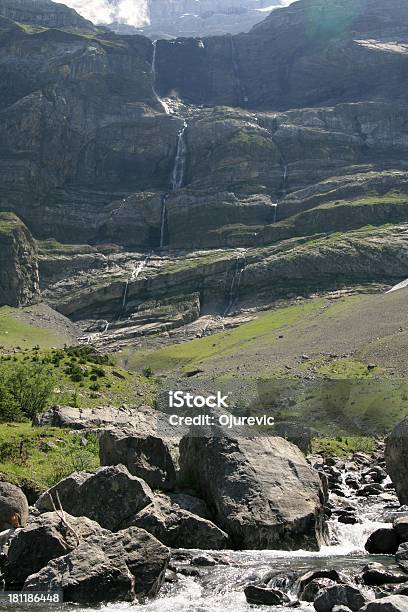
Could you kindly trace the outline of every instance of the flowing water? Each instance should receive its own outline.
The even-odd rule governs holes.
[[[238,301],[239,297],[239,290],[241,282],[242,275],[246,266],[246,259],[245,254],[246,250],[244,248],[241,253],[237,255],[233,274],[231,280],[228,296],[228,303],[226,308],[222,316],[227,316],[236,302]]]
[[[186,120],[178,134],[177,141],[177,146],[175,159],[170,179],[170,184],[171,192],[174,192],[183,187],[185,178],[186,163],[187,157],[187,152],[186,131],[188,126]],[[167,193],[162,196],[161,220],[160,233],[160,240],[159,245],[161,249],[165,246],[166,223],[167,219],[167,205],[168,195]]]
[[[152,86],[153,92],[156,98],[161,105],[163,109],[166,114],[170,114],[170,110],[168,106],[163,99],[161,99],[157,92],[155,85],[156,81],[157,71],[157,41],[153,41],[153,53],[151,69],[152,75]]]
[[[187,152],[187,145],[185,135],[186,135],[187,123],[185,120],[183,126],[178,135],[176,156],[172,174],[171,179],[171,189],[173,192],[179,189],[183,186],[185,173]]]
[[[323,569],[335,569],[350,577],[359,573],[368,561],[379,561],[385,565],[393,566],[394,562],[393,557],[381,556],[367,556],[364,549],[365,542],[372,532],[386,524],[381,521],[385,503],[380,497],[364,498],[358,497],[345,483],[345,473],[342,487],[346,502],[352,502],[357,511],[358,524],[348,525],[340,523],[335,520],[329,521],[331,545],[323,546],[319,552],[313,552],[301,550],[292,552],[267,550],[263,551],[223,551],[222,555],[228,559],[230,565],[218,565],[211,567],[199,567],[200,577],[180,576],[176,583],[166,583],[157,598],[145,604],[113,604],[103,607],[103,611],[138,610],[142,612],[251,612],[255,610],[260,612],[283,611],[288,607],[252,606],[245,601],[244,588],[250,582],[260,582],[262,576],[271,571],[286,573],[294,572],[300,574],[310,570]],[[295,600],[297,594],[294,586],[285,589],[290,598]],[[310,611],[315,610],[312,605],[302,601],[301,609]],[[367,595],[373,595],[367,587]],[[204,551],[193,551],[199,553]]]

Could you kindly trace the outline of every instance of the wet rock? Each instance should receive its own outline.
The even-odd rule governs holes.
[[[58,493],[62,506],[66,511],[74,516],[86,516],[96,521],[102,526],[113,531],[117,531],[124,527],[129,526],[127,522],[130,516],[134,516],[142,509],[154,501],[154,496],[149,486],[141,479],[131,475],[124,466],[111,466],[99,468],[95,473],[76,472],[64,479],[39,497],[36,503],[36,508],[41,512],[47,512],[53,509],[50,496],[56,501],[56,494]]]
[[[226,437],[186,437],[180,442],[180,459],[181,477],[194,481],[211,507],[215,509],[215,522],[231,536],[233,546],[251,549],[278,548],[294,549],[302,547],[316,549],[325,541],[326,533],[322,503],[323,495],[322,486],[318,473],[311,468],[298,448],[282,438],[260,438],[253,440],[243,437],[239,440]]]
[[[394,529],[400,542],[403,543],[408,542],[408,517],[403,517],[396,519],[393,524]]]
[[[401,504],[408,504],[408,416],[397,425],[388,437],[386,441],[385,456],[388,473],[394,485]]]
[[[408,581],[408,574],[403,573],[390,570],[378,563],[370,563],[363,569],[362,580],[366,585],[375,586],[392,583],[399,583]]]
[[[290,601],[288,597],[284,593],[278,589],[270,589],[258,586],[252,585],[248,585],[244,590],[245,595],[247,602],[251,604],[266,605],[282,605]]]
[[[0,532],[12,528],[19,526],[25,527],[28,521],[29,509],[28,502],[26,497],[19,487],[7,482],[0,482]]]
[[[213,566],[217,564],[216,560],[210,555],[206,554],[200,554],[202,555],[197,555],[192,558],[190,562],[191,565],[196,566]]]
[[[302,601],[310,602],[310,603],[314,602],[316,598],[320,592],[326,590],[327,588],[335,586],[336,582],[327,578],[316,578],[308,583],[300,594],[299,599]]]
[[[334,585],[318,594],[314,602],[314,606],[317,612],[331,612],[333,607],[336,605],[344,605],[348,607],[353,611],[357,611],[368,602],[368,598],[357,588],[351,585]]]
[[[170,490],[174,488],[176,477],[175,470],[168,446],[161,438],[152,435],[140,436],[129,430],[114,430],[105,431],[99,439],[99,453],[101,465],[116,465],[121,464],[125,465],[131,474],[143,479],[148,485],[154,489]]]
[[[364,607],[361,608],[361,612],[408,612],[408,597],[400,595],[393,595],[388,597],[387,597],[367,603]]]
[[[47,591],[59,589],[63,592],[64,601],[85,604],[94,604],[102,602],[132,601],[135,595],[140,598],[155,595],[163,583],[170,554],[167,548],[160,544],[153,536],[135,527],[115,534],[105,531],[102,535],[92,536],[83,541],[70,553],[51,561],[37,573],[28,577],[24,585],[23,591]]]
[[[365,545],[365,549],[371,554],[394,554],[398,551],[399,541],[396,532],[391,528],[380,528],[370,535]]]
[[[380,494],[383,490],[380,484],[376,483],[370,483],[363,486],[357,491],[357,495],[365,497],[376,495]]]
[[[343,582],[344,580],[337,570],[322,569],[320,570],[312,570],[302,575],[298,580],[298,588],[299,592],[303,592],[303,591],[308,584],[314,580],[323,578],[328,579],[334,582],[339,583]]]
[[[164,495],[156,495],[153,502],[138,513],[129,517],[128,523],[145,529],[151,533],[167,546],[176,547],[210,549],[216,550],[226,548],[229,541],[228,535],[212,522],[183,509],[172,501],[171,497]]]
[[[79,539],[84,539],[92,535],[100,535],[104,531],[97,523],[85,517],[77,518],[65,513],[65,523],[54,511],[42,515],[34,519],[29,526],[19,530],[12,539],[8,550],[7,561],[4,572],[6,582],[9,588],[21,588],[28,576],[40,570],[51,560],[69,553],[78,546]]]
[[[401,567],[407,572],[408,572],[408,543],[404,543],[399,546],[399,547],[396,553],[395,557],[398,564]]]

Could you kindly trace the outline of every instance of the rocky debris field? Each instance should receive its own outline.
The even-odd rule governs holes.
[[[100,430],[100,451],[102,467],[94,472],[75,472],[41,495],[33,507],[29,507],[22,490],[8,483],[0,483],[0,529],[2,581],[6,589],[33,591],[63,590],[65,601],[88,604],[150,598],[156,596],[161,588],[171,591],[183,576],[201,582],[211,568],[233,568],[237,562],[231,549],[279,550],[316,549],[329,544],[329,530],[333,551],[344,530],[366,529],[366,562],[358,573],[342,572],[329,565],[316,570],[289,572],[272,570],[262,575],[254,575],[242,588],[247,602],[254,605],[293,606],[296,601],[313,603],[316,612],[344,610],[377,610],[405,612],[408,604],[408,508],[399,504],[387,472],[391,456],[402,463],[407,450],[407,438],[399,436],[402,424],[386,439],[384,461],[384,443],[379,443],[373,455],[358,453],[345,460],[317,455],[306,458],[296,446],[279,437],[238,440],[226,437],[183,437],[180,443],[179,464],[174,464],[165,439],[118,429]],[[402,504],[407,482],[403,466],[398,475],[405,488],[399,495]]]

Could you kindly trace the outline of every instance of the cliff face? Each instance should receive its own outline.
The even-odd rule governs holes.
[[[408,212],[408,116],[404,78],[407,60],[403,25],[408,17],[406,2],[391,0],[385,5],[378,0],[304,0],[278,10],[246,35],[160,41],[155,46],[144,36],[120,36],[100,30],[84,33],[76,29],[27,28],[4,17],[0,23],[0,210],[16,212],[37,239],[72,245],[59,257],[50,246],[42,247],[41,263],[43,295],[63,312],[79,320],[118,320],[131,338],[142,319],[149,334],[172,318],[174,325],[204,312],[223,313],[240,299],[254,302],[261,294],[273,300],[301,286],[308,290],[336,285],[336,277],[344,270],[340,284],[394,280],[404,275],[405,259],[398,260],[398,252],[405,253]],[[366,225],[381,233],[370,239],[361,231]],[[331,243],[316,240],[329,240],[338,231],[339,253]],[[310,243],[311,250],[301,251],[301,241]],[[390,223],[403,226],[403,231],[387,228]],[[391,247],[397,234],[399,252]],[[85,255],[81,244],[96,252]],[[290,246],[294,257],[285,256]],[[238,285],[240,295],[232,295]]]
[[[0,213],[0,305],[19,306],[26,306],[38,300],[40,295],[37,255],[35,243],[31,235],[24,224],[14,215],[10,213]]]
[[[288,108],[327,105],[344,101],[369,100],[375,98],[406,101],[406,92],[402,90],[400,79],[406,70],[408,59],[406,51],[408,41],[405,25],[408,18],[408,7],[404,0],[390,0],[386,3],[375,0],[303,0],[283,9],[276,10],[264,21],[254,27],[251,32],[231,37],[209,37],[202,43],[193,39],[178,39],[174,41],[160,41],[158,48],[158,89],[163,96],[175,90],[182,99],[194,104],[223,104],[243,106],[253,109],[265,109],[284,110]]]
[[[16,22],[25,23],[35,26],[54,28],[80,28],[86,30],[96,30],[91,22],[83,18],[75,11],[60,3],[56,3],[50,0],[0,0],[0,14],[5,17]]]

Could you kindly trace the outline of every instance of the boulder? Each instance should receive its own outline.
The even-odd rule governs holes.
[[[408,542],[408,516],[404,516],[406,517],[401,517],[396,519],[393,524],[394,529],[401,544],[402,543]]]
[[[0,482],[0,532],[10,528],[14,528],[17,526],[25,527],[28,521],[29,509],[28,502],[26,497],[19,487],[7,482]],[[17,519],[18,525],[14,522]]]
[[[297,583],[298,590],[301,594],[305,588],[308,584],[314,580],[323,578],[331,580],[338,583],[343,582],[343,580],[337,570],[323,569],[319,570],[312,570],[307,572],[298,578]]]
[[[314,602],[314,606],[317,612],[332,612],[333,607],[337,605],[344,605],[348,607],[353,611],[357,611],[368,602],[368,598],[356,587],[346,584],[348,585],[338,585],[332,586],[318,594],[318,595]]]
[[[131,474],[145,480],[150,487],[157,489],[170,490],[174,488],[176,477],[174,465],[168,447],[161,438],[151,435],[139,435],[129,430],[106,430],[99,439],[99,453],[101,465],[116,465],[121,464],[125,465]]]
[[[408,612],[408,597],[401,595],[394,595],[387,597],[370,602],[361,608],[361,612]]]
[[[307,462],[303,454],[296,446],[281,438],[275,437],[245,438],[237,439],[223,435],[208,437],[183,437],[180,444],[180,465],[181,479],[194,482],[211,508],[215,509],[215,521],[230,537],[234,547],[248,549],[259,549],[272,548],[291,549],[306,548],[316,550],[325,541],[326,529],[322,504],[323,494],[321,481],[318,474]]]
[[[402,583],[408,581],[408,574],[391,570],[378,563],[370,563],[363,569],[362,580],[364,584],[371,586],[377,586],[385,584],[389,584]]]
[[[403,568],[404,571],[408,572],[408,543],[404,543],[399,546],[399,547],[395,556],[397,562],[399,566]]]
[[[64,601],[89,605],[103,602],[132,601],[136,595],[140,599],[146,596],[153,596],[157,593],[164,580],[170,554],[167,548],[160,544],[154,537],[142,530],[131,528],[114,534],[106,531],[97,536],[92,536],[82,542],[70,553],[51,561],[37,573],[28,577],[23,587],[23,591],[41,591],[62,590]]]
[[[393,483],[401,504],[408,504],[408,417],[407,417],[397,425],[388,437],[386,441],[385,456],[388,473]]]
[[[370,535],[365,545],[365,549],[371,554],[394,554],[398,551],[399,541],[397,535],[393,528],[382,528],[378,529]]]
[[[164,495],[156,495],[153,503],[143,509],[137,514],[129,519],[129,523],[144,529],[151,533],[167,546],[178,548],[222,549],[226,548],[229,541],[228,535],[213,523],[182,508],[177,504],[173,503],[171,497]]]
[[[302,591],[300,591],[299,598],[302,601],[310,602],[310,603],[314,602],[317,596],[320,592],[325,590],[331,587],[336,585],[336,582],[328,578],[316,578],[306,584],[306,585]]]
[[[85,517],[78,518],[65,514],[65,522],[54,512],[49,512],[33,519],[29,526],[19,530],[11,540],[7,556],[7,560],[4,571],[5,580],[8,587],[21,588],[28,576],[40,570],[51,560],[67,554],[77,547],[79,541],[93,535],[99,535],[104,531],[97,523]]]
[[[288,597],[283,592],[278,589],[270,589],[258,586],[252,585],[248,585],[244,590],[245,595],[247,602],[251,604],[268,605],[273,605],[277,606],[282,605],[290,601]]]
[[[112,531],[117,531],[127,526],[129,517],[134,516],[142,509],[154,501],[154,496],[149,486],[142,480],[130,474],[123,465],[99,468],[95,473],[79,472],[71,474],[68,478],[64,479],[39,497],[35,505],[40,512],[46,512],[52,509],[50,494],[55,501],[58,493],[63,509],[74,516],[86,516],[96,521],[103,527]]]

